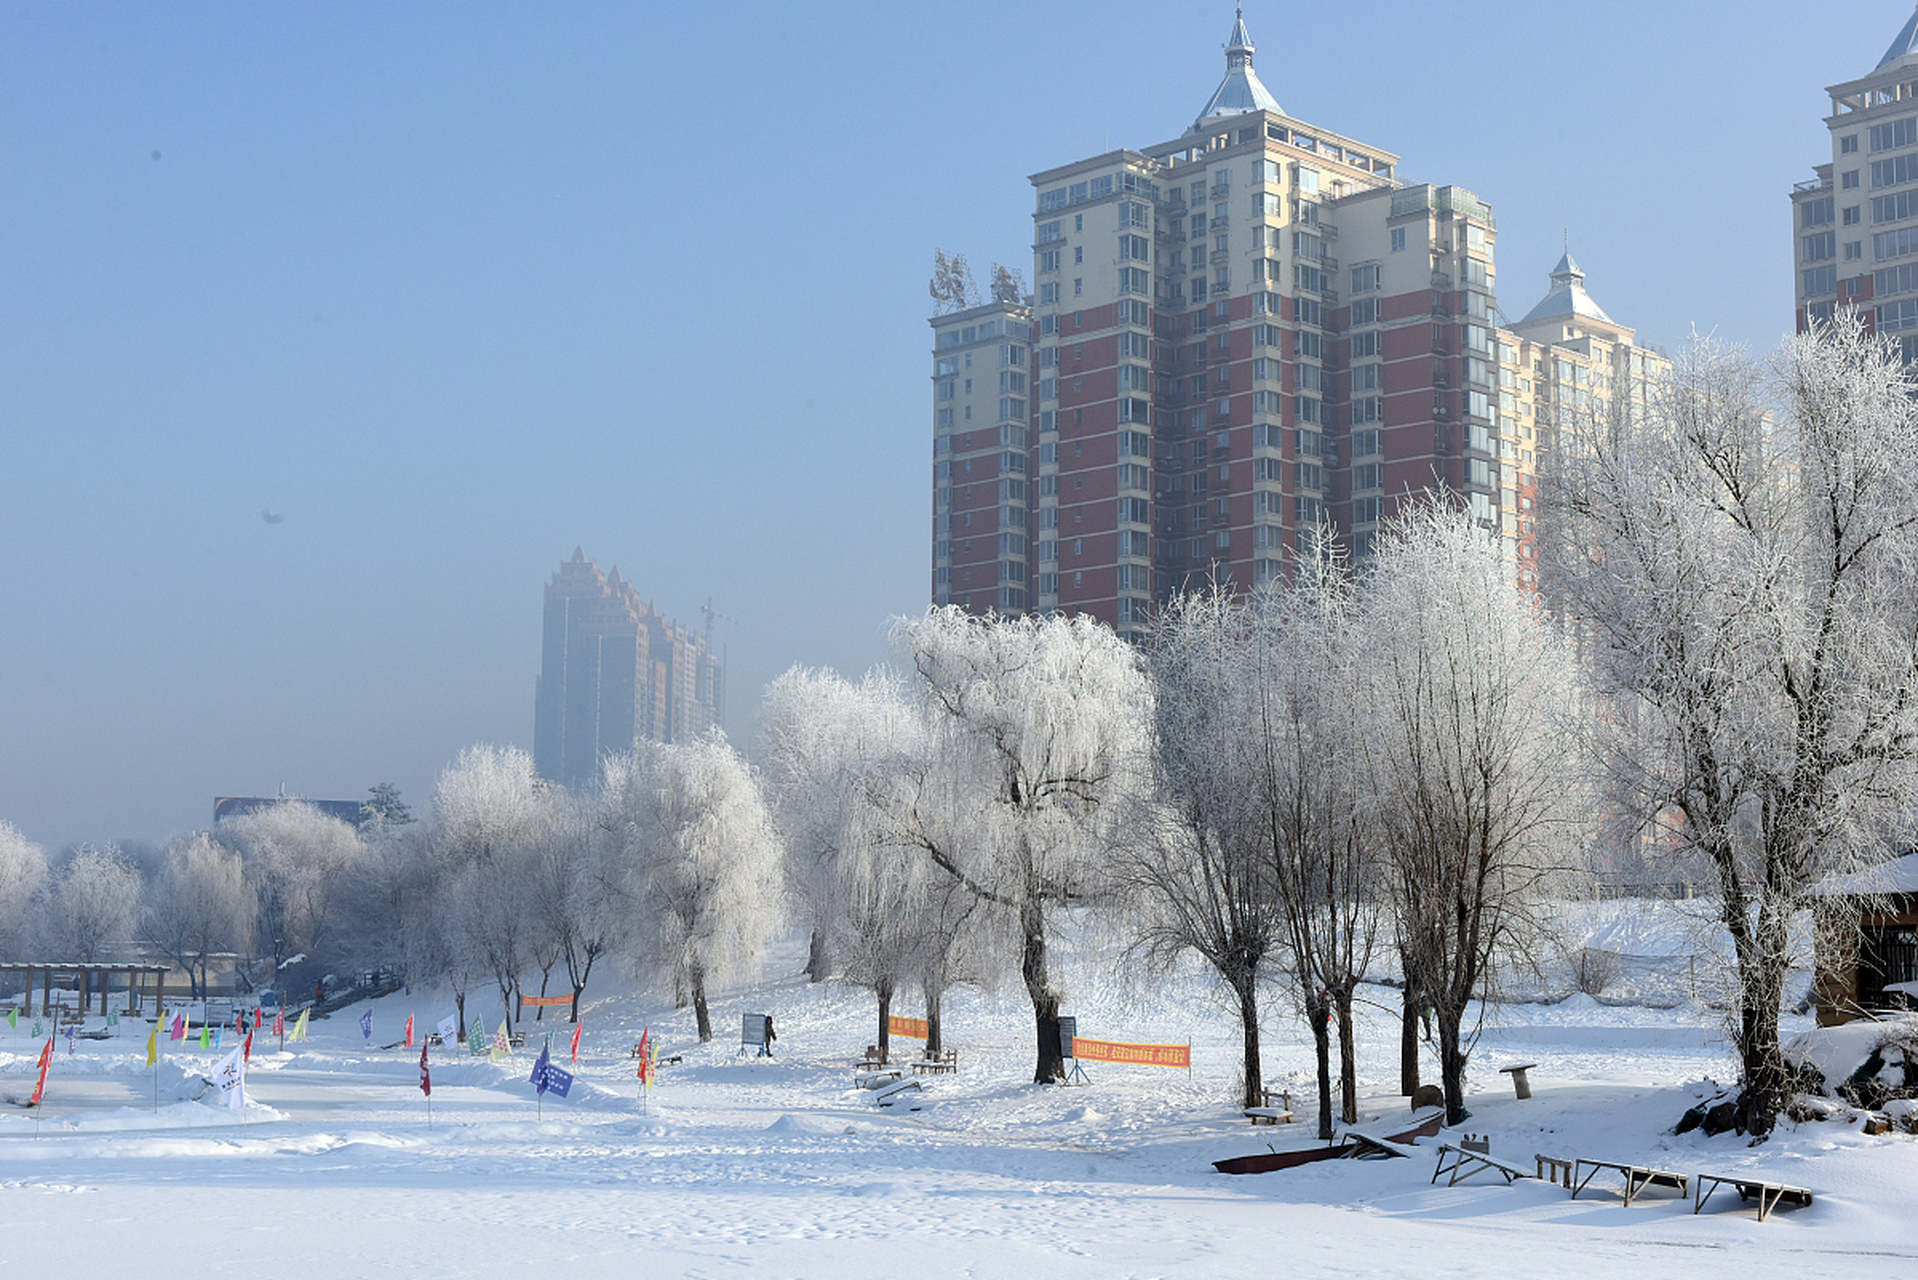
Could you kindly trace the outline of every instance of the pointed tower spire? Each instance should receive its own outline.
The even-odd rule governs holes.
[[[1877,65],[1879,69],[1908,58],[1918,55],[1918,9],[1913,15],[1907,20]]]
[[[1245,25],[1242,8],[1235,8],[1235,20],[1225,49],[1227,66],[1225,77],[1195,122],[1194,131],[1201,129],[1212,117],[1238,115],[1257,110],[1265,110],[1282,114],[1282,107],[1260,81],[1253,67],[1254,44]]]

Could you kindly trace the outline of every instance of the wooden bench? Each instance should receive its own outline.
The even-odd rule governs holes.
[[[917,1078],[899,1080],[875,1090],[875,1103],[880,1106],[891,1106],[907,1092],[922,1092],[921,1082]]]
[[[1552,1184],[1564,1186],[1569,1189],[1572,1185],[1574,1161],[1540,1154],[1535,1154],[1536,1176],[1540,1179]]]
[[[1535,1068],[1538,1064],[1530,1063],[1499,1068],[1501,1074],[1510,1074],[1515,1090],[1517,1100],[1531,1099],[1532,1095],[1527,1073],[1531,1069]]]
[[[957,1049],[947,1049],[936,1055],[930,1054],[922,1058],[912,1060],[910,1064],[914,1074],[926,1074],[957,1073]]]
[[[867,1045],[863,1056],[854,1060],[852,1064],[855,1069],[883,1067],[887,1065],[888,1057],[877,1045]]]
[[[1608,1169],[1620,1172],[1625,1178],[1624,1205],[1629,1207],[1638,1194],[1651,1185],[1676,1189],[1681,1197],[1687,1195],[1690,1180],[1684,1174],[1637,1165],[1579,1157],[1575,1161],[1571,1197],[1575,1199],[1599,1170]],[[1583,1172],[1588,1165],[1592,1172]]]
[[[1292,1123],[1295,1114],[1290,1110],[1267,1107],[1249,1107],[1244,1109],[1244,1113],[1254,1126],[1266,1124]]]
[[[866,1070],[858,1073],[854,1077],[855,1087],[870,1090],[876,1090],[901,1079],[904,1073],[896,1068]]]
[[[1741,1202],[1756,1198],[1759,1206],[1758,1221],[1763,1222],[1781,1203],[1801,1207],[1813,1204],[1813,1194],[1810,1189],[1744,1176],[1699,1173],[1695,1175],[1696,1197],[1693,1214],[1698,1213],[1720,1186],[1729,1184],[1737,1189]]]
[[[1353,1148],[1350,1157],[1360,1159],[1384,1157],[1408,1157],[1418,1153],[1415,1143],[1400,1140],[1404,1135],[1390,1136],[1379,1134],[1353,1126],[1345,1126],[1339,1132],[1341,1137],[1351,1141]]]
[[[1519,1177],[1533,1177],[1532,1172],[1477,1147],[1443,1141],[1438,1147],[1438,1161],[1431,1181],[1435,1184],[1441,1174],[1450,1173],[1447,1185],[1451,1186],[1481,1172],[1491,1171],[1502,1176],[1508,1186]]]

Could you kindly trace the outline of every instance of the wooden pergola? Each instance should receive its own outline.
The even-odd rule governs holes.
[[[151,979],[156,1009],[164,997],[166,976],[172,969],[171,964],[136,962],[49,962],[0,963],[0,977],[10,988],[12,975],[24,975],[25,1003],[21,1013],[31,1015],[34,1011],[34,988],[36,974],[41,979],[41,1011],[51,1011],[55,979],[73,975],[80,995],[80,1013],[90,1012],[96,977],[98,979],[101,1011],[107,1010],[113,974],[126,974],[125,991],[129,994],[145,991]]]

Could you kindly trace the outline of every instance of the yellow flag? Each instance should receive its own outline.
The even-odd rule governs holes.
[[[500,1060],[511,1056],[510,1039],[508,1033],[508,1025],[504,1017],[493,1039],[489,1056],[490,1060]]]
[[[146,1066],[150,1068],[155,1067],[158,1061],[157,1044],[157,1037],[160,1024],[156,1021],[150,1034],[146,1049]]]
[[[302,1010],[297,1023],[289,1039],[295,1041],[302,1041],[306,1036],[307,1032],[308,1016],[311,1008]]]

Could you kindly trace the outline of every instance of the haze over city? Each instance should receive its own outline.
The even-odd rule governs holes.
[[[728,660],[727,730],[750,750],[760,689],[793,662],[858,671],[884,658],[887,619],[926,607],[930,533],[927,281],[936,247],[1031,272],[1029,174],[1066,160],[1178,136],[1217,82],[1230,5],[1121,3],[947,8],[566,6],[0,8],[0,162],[9,174],[0,258],[0,816],[51,850],[78,841],[155,840],[208,823],[214,795],[291,793],[350,800],[389,780],[422,809],[438,770],[470,742],[531,744],[542,586],[576,545],[690,627],[710,598]],[[1552,8],[1496,2],[1466,14],[1399,2],[1346,6],[1336,27],[1294,6],[1249,5],[1264,82],[1288,111],[1400,153],[1399,177],[1467,186],[1497,211],[1500,303],[1520,315],[1568,246],[1597,298],[1644,341],[1675,349],[1693,327],[1766,353],[1792,325],[1790,188],[1829,155],[1822,86],[1866,74],[1905,11],[1877,2],[1828,4],[1815,24],[1782,4]]]

